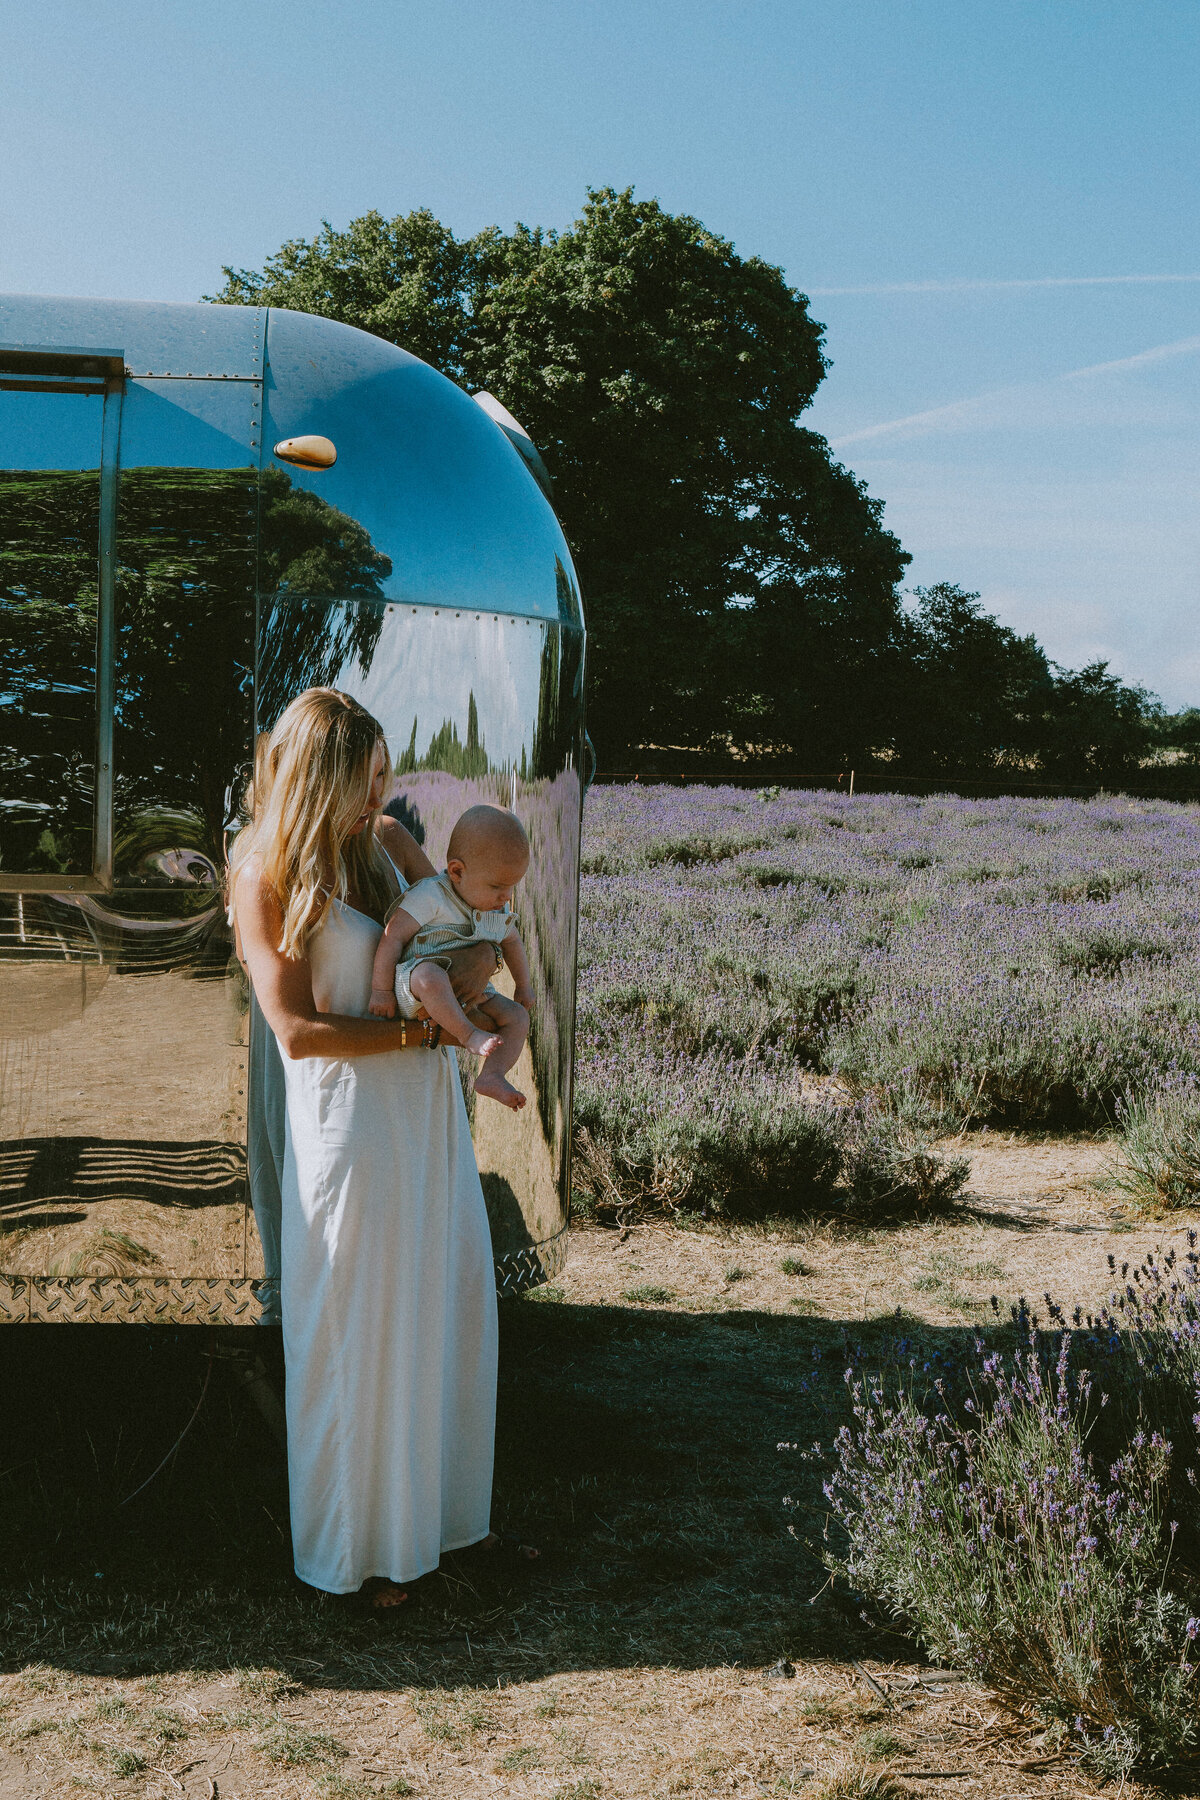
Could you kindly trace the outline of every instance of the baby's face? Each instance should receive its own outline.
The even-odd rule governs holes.
[[[510,854],[490,856],[483,853],[474,853],[469,861],[451,859],[447,864],[447,872],[456,891],[466,904],[481,911],[497,910],[511,903],[514,888],[527,871],[529,857],[515,858]]]

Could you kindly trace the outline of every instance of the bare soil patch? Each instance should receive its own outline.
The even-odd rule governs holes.
[[[863,1623],[826,1581],[803,1536],[820,1532],[816,1474],[776,1445],[827,1440],[842,1414],[845,1347],[885,1341],[899,1306],[906,1326],[949,1348],[1021,1293],[1095,1302],[1107,1291],[1107,1254],[1122,1260],[1183,1237],[1188,1221],[1133,1222],[1088,1184],[1110,1152],[1094,1140],[1031,1142],[971,1137],[972,1203],[936,1224],[849,1238],[823,1226],[576,1231],[567,1268],[551,1289],[504,1305],[496,1518],[546,1550],[536,1574],[454,1560],[418,1587],[412,1611],[385,1626],[299,1588],[290,1574],[284,1468],[226,1351],[275,1347],[274,1334],[161,1329],[93,1334],[13,1327],[0,1338],[7,1449],[0,1471],[4,1581],[0,1599],[0,1800],[47,1800],[69,1792],[214,1800],[413,1794],[548,1800],[715,1800],[716,1796],[818,1792],[841,1768],[890,1772],[904,1794],[1015,1800],[1100,1793],[1029,1721],[1013,1721],[978,1687],[928,1670],[910,1643]],[[195,1424],[142,1494],[133,1493],[176,1440],[208,1381]],[[1184,1779],[1131,1792],[1200,1793]],[[814,1508],[786,1511],[786,1493]]]

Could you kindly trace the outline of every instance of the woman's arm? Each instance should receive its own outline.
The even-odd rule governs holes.
[[[263,878],[256,859],[252,856],[237,877],[237,909],[242,951],[258,1003],[282,1050],[292,1060],[310,1057],[342,1058],[376,1054],[422,1044],[422,1034],[410,1021],[363,1018],[317,1012],[313,995],[311,966],[306,958],[287,958],[277,949],[283,922],[278,899]]]

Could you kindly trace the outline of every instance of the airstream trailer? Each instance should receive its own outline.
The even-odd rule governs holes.
[[[0,665],[0,1321],[259,1322],[277,1317],[277,1212],[283,1117],[278,1054],[234,959],[222,901],[223,856],[252,767],[255,742],[299,690],[324,684],[350,691],[384,722],[394,767],[390,803],[440,867],[452,819],[478,798],[515,808],[534,851],[517,903],[539,998],[530,1040],[516,1074],[531,1099],[521,1114],[481,1103],[472,1122],[502,1292],[540,1283],[562,1264],[567,1217],[583,724],[583,623],[575,577],[536,450],[490,396],[473,398],[404,350],[336,322],[276,309],[0,297]]]

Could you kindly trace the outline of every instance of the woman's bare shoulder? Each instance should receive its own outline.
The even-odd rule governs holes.
[[[253,851],[237,870],[233,880],[238,910],[243,910],[250,906],[260,912],[276,914],[280,911],[278,896],[266,873],[263,859],[259,853]]]
[[[413,882],[433,872],[431,863],[421,847],[408,829],[389,814],[381,814],[377,822],[376,829],[379,841],[408,882]]]

